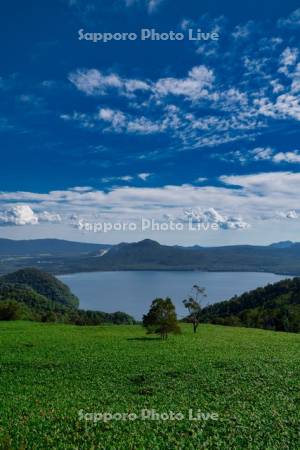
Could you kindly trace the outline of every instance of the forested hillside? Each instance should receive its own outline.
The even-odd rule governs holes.
[[[217,324],[242,326],[263,328],[272,330],[298,332],[300,331],[300,278],[288,279],[245,293],[228,301],[213,304],[204,308],[201,315],[203,321]]]

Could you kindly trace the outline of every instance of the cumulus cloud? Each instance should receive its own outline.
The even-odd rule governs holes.
[[[258,148],[254,149],[251,153],[253,156],[255,161],[256,160],[262,160],[271,161],[275,163],[300,163],[300,154],[299,150],[290,151],[286,152],[277,152],[273,149],[269,147],[265,148]]]
[[[59,223],[63,220],[60,215],[56,213],[52,213],[47,211],[37,212],[32,209],[29,205],[21,204],[23,205],[18,205],[6,207],[4,206],[0,208],[0,225],[36,225],[41,222]]]
[[[195,208],[185,211],[185,215],[191,220],[200,223],[212,224],[213,223],[218,224],[219,227],[225,230],[232,229],[230,230],[242,229],[246,229],[250,228],[250,224],[246,222],[240,217],[227,216],[223,215],[214,208],[211,207],[206,210],[202,210],[201,208]]]
[[[279,163],[283,162],[288,163],[300,163],[300,153],[297,149],[297,151],[283,152],[276,153],[273,157],[273,161]]]
[[[77,191],[72,190],[52,191],[48,193],[14,192],[0,192],[1,212],[1,224],[30,223],[40,223],[39,214],[44,211],[54,211],[62,217],[84,217],[88,220],[94,220],[95,214],[103,220],[116,221],[127,221],[136,220],[142,217],[159,220],[165,215],[173,216],[179,219],[187,218],[183,211],[195,211],[196,219],[217,222],[222,230],[248,229],[250,223],[252,227],[259,222],[279,218],[278,211],[284,212],[287,219],[295,218],[294,210],[298,215],[299,205],[300,174],[286,171],[254,174],[223,176],[219,179],[220,185],[207,185],[203,186],[191,185],[152,187],[116,186],[108,190]],[[11,209],[13,201],[29,205],[29,209],[18,209],[11,213],[4,213],[4,209]],[[217,208],[211,207],[218,204]],[[7,203],[11,204],[5,207]]]
[[[0,211],[0,225],[36,225],[38,222],[38,217],[28,205],[17,205]]]
[[[188,72],[188,76],[185,78],[175,78],[171,77],[167,78],[162,78],[157,81],[154,87],[154,93],[159,96],[165,96],[169,95],[182,96],[191,100],[196,100],[208,95],[209,91],[214,81],[214,76],[213,71],[202,65],[194,67]]]

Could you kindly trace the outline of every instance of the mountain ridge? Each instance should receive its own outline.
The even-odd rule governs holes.
[[[287,241],[264,246],[247,244],[209,247],[196,246],[188,247],[173,245],[165,245],[149,239],[131,243],[122,243],[115,245],[75,243],[71,241],[49,240],[26,240],[26,252],[22,254],[24,250],[24,241],[5,241],[5,249],[1,248],[3,238],[0,242],[0,273],[6,273],[26,267],[35,267],[50,273],[57,274],[83,272],[129,270],[182,270],[250,272],[267,272],[291,275],[300,275],[300,244]],[[13,242],[12,254],[9,253],[9,245]],[[21,242],[21,251],[17,252],[18,242]],[[42,253],[47,247],[50,253]],[[31,244],[33,249],[28,253]],[[54,243],[54,247],[50,246]]]
[[[12,239],[0,238],[0,255],[26,255],[30,256],[45,253],[67,255],[73,254],[88,253],[101,249],[106,249],[111,247],[109,244],[99,244],[71,241],[60,239],[54,239],[50,238],[40,239],[14,240]]]

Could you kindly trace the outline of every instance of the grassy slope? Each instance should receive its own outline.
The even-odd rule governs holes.
[[[140,326],[78,327],[20,322],[0,324],[0,434],[3,448],[58,449],[174,449],[299,449],[300,433],[300,407],[300,335],[270,332],[259,330],[221,327],[206,325],[201,327],[197,336],[192,335],[190,326],[185,325],[183,335],[174,337],[165,342],[154,339],[143,340],[145,334]],[[144,421],[100,423],[86,426],[83,421],[78,421],[78,410],[82,409],[87,412],[138,412],[144,407],[162,411],[186,412],[190,408],[219,413],[221,420],[206,422],[173,421],[165,422]]]

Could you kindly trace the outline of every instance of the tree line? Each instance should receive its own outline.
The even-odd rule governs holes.
[[[286,279],[276,283],[244,293],[229,300],[216,303],[202,308],[201,303],[206,296],[205,288],[195,284],[192,289],[192,294],[183,303],[189,314],[182,320],[192,324],[195,333],[200,323],[210,323],[219,325],[258,328],[277,331],[293,332],[297,333],[300,332],[300,278],[296,277],[292,279]],[[170,299],[157,299],[153,302],[148,314],[143,317],[143,324],[149,332],[155,332],[161,334],[162,337],[171,332],[178,333],[178,322],[176,316],[175,308]],[[172,314],[168,313],[172,310]]]

